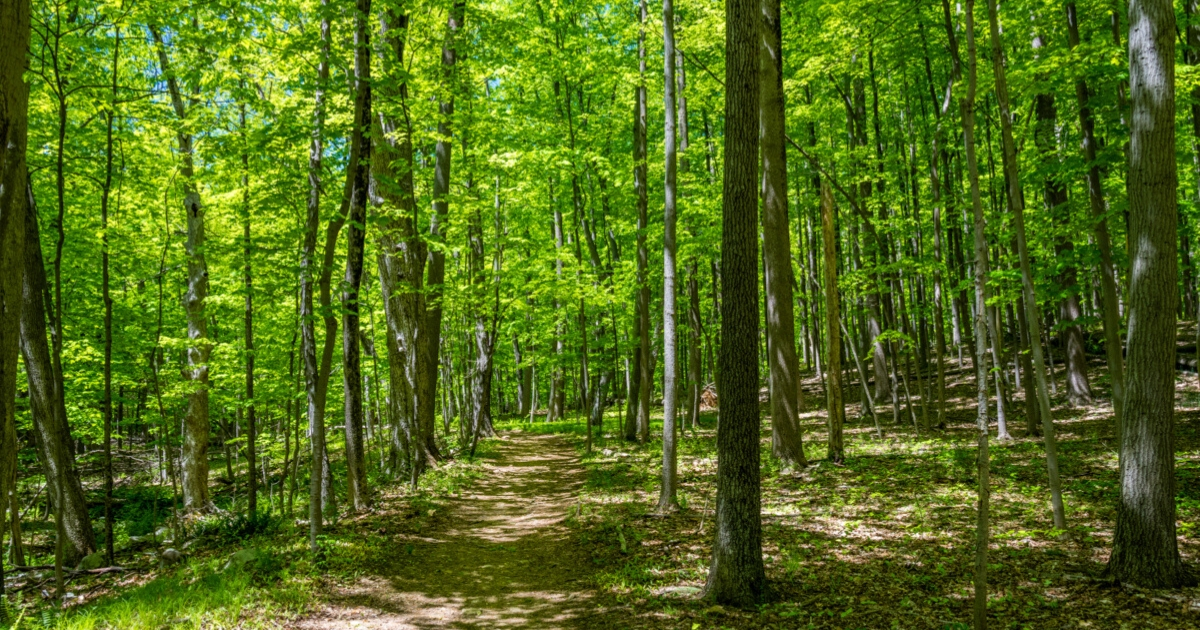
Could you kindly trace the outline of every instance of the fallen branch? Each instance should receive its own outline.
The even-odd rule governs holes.
[[[130,568],[118,566],[111,566],[101,568],[86,570],[79,570],[66,572],[69,576],[88,575],[102,575],[110,573],[115,573],[128,571],[132,570]]]
[[[95,569],[64,571],[64,586],[67,581],[83,575],[100,575],[130,571],[138,571],[138,569],[131,569],[126,567],[114,566]],[[9,587],[9,591],[20,592],[33,588],[38,588],[43,586],[55,579],[55,576],[50,576],[38,581],[31,580],[18,587]],[[24,569],[37,569],[37,567],[20,567]],[[54,567],[50,565],[51,570]]]

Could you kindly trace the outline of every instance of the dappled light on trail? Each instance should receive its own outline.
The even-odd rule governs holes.
[[[575,496],[583,484],[583,472],[573,448],[560,436],[508,434],[496,441],[495,454],[484,477],[438,511],[428,533],[393,537],[390,555],[373,560],[357,581],[337,586],[315,616],[298,624],[301,629],[367,628],[394,629],[449,628],[514,628],[605,627],[604,608],[598,608],[586,570],[590,564],[586,551],[573,544],[564,521],[571,513]]]

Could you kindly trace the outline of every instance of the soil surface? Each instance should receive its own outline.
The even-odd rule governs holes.
[[[509,628],[611,628],[624,626],[620,608],[606,609],[600,602],[590,577],[591,557],[571,540],[571,530],[562,523],[575,507],[586,475],[572,446],[560,436],[511,433],[501,436],[485,476],[440,510],[430,528],[415,536],[397,537],[394,556],[372,564],[356,582],[335,587],[314,616],[300,622],[296,627],[308,630],[342,629]]]

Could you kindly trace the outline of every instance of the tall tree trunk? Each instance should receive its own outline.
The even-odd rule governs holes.
[[[469,216],[467,230],[469,291],[475,305],[472,340],[475,352],[474,363],[470,370],[470,423],[468,431],[470,446],[470,455],[474,455],[479,438],[492,436],[491,403],[493,368],[494,336],[490,324],[495,314],[490,308],[483,306],[488,300],[487,290],[488,284],[484,275],[485,245],[480,204],[475,204]],[[499,183],[498,177],[495,183],[494,203],[497,216],[500,208]],[[467,153],[464,141],[464,160]]]
[[[688,278],[687,287],[689,303],[688,311],[689,331],[688,365],[689,377],[688,424],[694,429],[699,426],[700,402],[702,390],[705,386],[702,365],[703,361],[701,352],[703,327],[699,289],[698,268],[698,263],[694,259],[688,266]]]
[[[627,404],[622,434],[624,440],[631,442],[638,440],[638,416],[640,405],[642,386],[642,375],[641,348],[639,342],[632,350],[633,355],[630,367],[627,371],[628,375],[627,390]],[[634,322],[635,332],[640,332],[641,325],[640,314],[635,309]]]
[[[88,512],[88,507],[71,450],[72,438],[67,419],[65,401],[47,337],[47,309],[50,297],[40,243],[37,212],[32,195],[30,188],[24,221],[24,270],[16,275],[23,277],[23,299],[21,307],[20,344],[28,385],[37,455],[48,484],[48,497],[54,507],[57,520],[60,516],[65,537],[63,562],[72,567],[85,556],[96,550],[96,539]]]
[[[1055,252],[1062,268],[1058,280],[1061,290],[1065,292],[1059,303],[1059,315],[1064,324],[1060,336],[1065,351],[1068,401],[1074,406],[1091,404],[1092,394],[1087,375],[1087,363],[1082,328],[1077,322],[1082,316],[1077,290],[1077,271],[1074,264],[1073,244],[1069,236],[1063,235],[1055,242]],[[1069,232],[1070,226],[1070,212],[1065,185],[1054,176],[1061,168],[1058,152],[1057,131],[1057,110],[1053,93],[1046,92],[1036,95],[1036,124],[1034,138],[1042,168],[1046,173],[1043,184],[1043,194],[1045,207],[1052,218]],[[1036,58],[1045,44],[1042,35],[1034,35],[1033,44]]]
[[[748,607],[758,604],[766,594],[761,535],[759,428],[758,286],[757,199],[759,89],[759,34],[760,0],[730,0],[726,3],[725,158],[723,192],[721,270],[725,280],[721,314],[722,338],[719,369],[721,416],[717,438],[718,469],[713,556],[705,590],[706,597],[720,604]]]
[[[988,0],[989,27],[997,102],[999,110],[1008,189],[1008,201],[1014,222],[1014,228],[1022,279],[1024,303],[1031,332],[1031,346],[1035,380],[1042,420],[1054,526],[1058,529],[1066,529],[1058,467],[1056,439],[1046,381],[1046,371],[1040,338],[1040,314],[1037,305],[1026,238],[1023,203],[1017,166],[1017,157],[1012,128],[1012,115],[1006,81],[996,0]],[[993,331],[994,340],[999,341],[997,331]]]
[[[403,78],[404,44],[409,23],[409,16],[389,10],[382,16],[380,37],[384,44],[380,49],[384,78],[399,74],[398,86],[389,81],[381,82],[372,102],[374,113],[371,177],[372,204],[381,216],[379,236],[379,273],[387,330],[387,348],[389,359],[389,416],[392,426],[389,462],[392,474],[399,472],[401,456],[409,459],[411,484],[415,487],[427,461],[419,422],[421,405],[434,406],[435,391],[426,389],[431,383],[420,375],[430,349],[423,336],[428,319],[423,288],[428,249],[418,230],[413,178],[412,126],[408,105],[408,85]]]
[[[188,323],[187,330],[189,341],[185,378],[190,381],[187,412],[185,417],[181,468],[184,509],[189,512],[209,511],[212,507],[208,492],[209,464],[208,459],[209,425],[208,366],[211,347],[208,338],[205,305],[208,289],[208,273],[205,258],[205,214],[194,177],[194,155],[193,138],[186,123],[188,110],[159,28],[152,25],[150,31],[155,41],[162,73],[166,78],[172,106],[180,124],[177,136],[182,163],[180,167],[184,191],[184,208],[187,219],[187,235],[186,244],[188,279],[184,300]]]
[[[342,295],[344,426],[346,444],[347,500],[351,510],[362,512],[370,505],[363,435],[363,390],[361,358],[359,293],[363,275],[366,216],[372,147],[371,136],[372,123],[370,77],[370,38],[367,22],[371,7],[371,0],[357,0],[355,19],[355,92],[351,155],[358,159],[347,166],[347,177],[353,180],[348,185],[351,193],[347,239],[347,253]]]
[[[839,324],[841,318],[837,282],[837,272],[838,266],[836,209],[828,182],[822,182],[821,195],[822,230],[826,303],[827,344],[826,349],[826,369],[828,377],[826,388],[828,427],[828,460],[839,465],[845,458],[842,430],[845,419],[845,407],[842,388],[841,343]]]
[[[1129,295],[1128,372],[1123,437],[1120,450],[1120,495],[1108,574],[1122,582],[1146,588],[1176,587],[1192,581],[1180,559],[1176,535],[1175,429],[1174,425],[1176,312],[1178,300],[1177,281],[1175,118],[1175,16],[1172,4],[1165,0],[1131,0],[1128,7],[1131,120],[1129,179],[1131,266]]]
[[[1032,337],[1030,331],[1023,297],[1018,297],[1017,317],[1018,316],[1021,341],[1019,360],[1020,369],[1026,378],[1024,397],[1027,432],[1029,436],[1042,436],[1040,413],[1040,404],[1037,396],[1035,383],[1033,382],[1031,352]]]
[[[251,219],[249,177],[249,149],[246,134],[246,126],[245,103],[240,103],[239,116],[242,133],[243,152],[241,157],[243,172],[242,178],[243,246],[245,306],[244,314],[245,375],[247,435],[248,511],[252,518],[256,516],[258,487],[257,476],[257,424],[254,388],[254,376],[255,354],[253,331],[253,301]]]
[[[28,0],[0,3],[0,504],[4,504],[15,490],[16,458],[7,455],[16,453],[15,413],[15,394],[24,263],[25,221],[28,179],[25,161],[27,134],[28,87],[25,82],[26,60],[30,36],[30,4]],[[4,536],[4,510],[0,509],[0,545]],[[4,575],[0,562],[0,595],[4,594]]]
[[[772,452],[784,467],[807,466],[799,424],[799,368],[796,353],[793,287],[795,283],[792,267],[787,191],[787,168],[785,148],[785,112],[782,79],[782,44],[779,0],[761,0],[760,46],[760,129],[763,209],[762,216],[763,254],[770,381]]]
[[[698,268],[697,258],[693,254],[686,263],[688,304],[687,310],[688,332],[686,363],[687,403],[685,426],[698,427],[700,398],[703,386],[702,338],[702,325],[699,296],[699,284],[696,275]],[[679,149],[683,154],[679,160],[680,171],[686,174],[690,172],[690,162],[687,156],[690,144],[686,88],[686,77],[683,53],[676,50],[676,95]],[[620,256],[610,229],[609,251],[615,253],[610,257],[608,280],[611,286],[612,265],[611,260]],[[690,237],[697,237],[695,220],[686,222]],[[681,199],[685,193],[681,185],[677,193]],[[607,196],[605,196],[605,208],[607,208]],[[605,180],[601,179],[602,188]]]
[[[513,333],[513,341],[514,363],[517,367],[517,415],[522,417],[530,414],[532,398],[532,366],[521,364],[524,359],[518,333]]]
[[[664,380],[663,399],[663,466],[658,512],[663,513],[677,510],[676,489],[677,485],[676,472],[677,461],[676,444],[677,401],[678,390],[677,373],[676,248],[676,183],[677,175],[676,100],[674,12],[673,0],[663,0],[664,66],[664,160],[664,228],[663,351]]]
[[[952,25],[948,31],[951,52],[949,77],[943,99],[939,101],[935,92],[933,75],[927,47],[924,58],[926,75],[936,122],[934,141],[935,145],[930,154],[929,163],[933,204],[932,215],[935,264],[933,270],[937,375],[938,404],[937,415],[937,429],[945,429],[945,355],[947,350],[945,340],[945,301],[942,272],[947,262],[944,255],[942,217],[944,208],[949,211],[953,208],[954,192],[950,187],[946,125],[945,115],[949,112],[953,98],[953,85],[961,79],[961,72],[957,40]],[[945,19],[949,21],[949,0],[942,0]],[[958,319],[954,315],[953,296],[950,296],[950,308],[953,318]],[[939,171],[938,159],[947,167]],[[954,337],[958,336],[956,324]],[[922,32],[923,46],[926,41]]]
[[[311,450],[309,521],[310,547],[314,553],[319,550],[317,537],[321,534],[323,523],[322,505],[325,453],[324,397],[319,394],[320,371],[316,347],[314,292],[320,272],[316,255],[316,242],[320,219],[320,204],[324,129],[326,112],[324,94],[329,78],[330,23],[328,17],[328,0],[322,0],[321,47],[314,101],[314,125],[310,150],[308,175],[309,187],[300,268],[300,297],[301,353],[303,361],[306,398],[306,413]]]
[[[975,548],[973,623],[975,630],[984,630],[987,626],[987,564],[990,533],[990,471],[989,436],[987,404],[986,330],[987,306],[987,247],[975,137],[975,106],[977,86],[977,53],[974,16],[974,0],[966,0],[965,15],[968,78],[966,95],[962,103],[962,123],[973,218],[975,264],[974,269],[975,305],[974,321],[977,410],[976,418],[978,503]]]
[[[554,302],[555,332],[554,346],[556,355],[551,376],[551,383],[547,421],[557,421],[565,418],[565,390],[563,360],[565,345],[564,339],[565,329],[564,320],[566,316],[556,295]],[[563,272],[563,263],[562,252],[565,236],[562,212],[551,187],[550,201],[553,207],[553,231],[555,251],[555,260],[554,265],[557,283],[561,286]]]
[[[102,290],[104,338],[104,359],[103,374],[104,386],[102,409],[104,418],[105,492],[104,517],[105,523],[105,554],[108,565],[114,565],[114,517],[112,505],[113,487],[112,450],[112,303],[110,292],[108,221],[110,195],[112,186],[113,152],[113,130],[118,84],[120,40],[120,28],[115,28],[110,108],[105,117],[106,130],[105,176],[101,192],[101,236]]]
[[[1187,22],[1185,60],[1190,66],[1200,66],[1200,14],[1200,3],[1196,0],[1186,0],[1185,7]],[[1200,199],[1200,87],[1193,87],[1191,94],[1191,102],[1192,142],[1194,170],[1197,175],[1198,199]],[[1200,365],[1200,311],[1193,311],[1188,314],[1195,314],[1198,322],[1196,332],[1198,365]],[[1078,28],[1074,24],[1074,5],[1070,4],[1068,8],[1069,13],[1068,17],[1071,22],[1075,39],[1078,39]],[[1098,228],[1102,226],[1105,228],[1104,236],[1104,245],[1108,244],[1107,226],[1098,223]],[[1186,244],[1190,235],[1184,233],[1181,237],[1181,241]],[[1105,266],[1101,273],[1111,273],[1111,266]],[[1117,403],[1117,389],[1114,385],[1114,408]],[[1106,300],[1105,304],[1106,330],[1107,334],[1107,319],[1108,313]],[[1121,417],[1117,415],[1118,437]],[[1102,275],[1102,281],[1106,282],[1111,278]],[[1105,295],[1107,301],[1107,284],[1104,285]],[[1092,131],[1091,127],[1086,127],[1084,133]],[[1090,110],[1088,110],[1089,118],[1088,122],[1091,123]],[[1101,235],[1097,233],[1098,242]],[[1102,255],[1109,252],[1101,251]],[[1190,269],[1185,269],[1186,274]],[[1200,371],[1197,378],[1200,379]],[[1200,308],[1199,303],[1196,308]]]
[[[650,318],[649,311],[650,293],[648,283],[648,255],[646,241],[648,226],[647,153],[647,113],[645,24],[647,15],[646,0],[640,0],[638,11],[638,56],[639,80],[636,92],[633,135],[634,169],[634,184],[638,214],[637,223],[637,280],[636,317],[638,344],[638,365],[634,372],[637,377],[637,404],[635,416],[635,426],[638,437],[644,442],[649,440],[650,407],[652,396],[653,371],[651,364]]]
[[[444,240],[443,225],[448,219],[453,131],[454,95],[456,90],[457,38],[464,19],[465,0],[455,0],[447,19],[447,30],[444,36],[441,59],[442,75],[438,122],[438,138],[435,149],[435,170],[432,194],[435,214],[431,217],[430,238],[436,242]],[[443,286],[445,275],[445,256],[441,247],[430,248],[427,266],[428,276],[426,284],[426,307],[427,317],[424,338],[427,345],[420,377],[424,381],[418,393],[432,397],[437,390],[437,371],[441,332]],[[434,425],[434,407],[431,400],[429,404],[418,405],[420,436],[424,441],[423,450],[427,457],[435,461],[441,457],[435,440]]]

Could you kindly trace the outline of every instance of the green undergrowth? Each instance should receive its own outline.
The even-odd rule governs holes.
[[[224,511],[189,521],[182,529],[179,543],[131,547],[129,536],[153,535],[154,527],[165,522],[171,506],[149,496],[122,502],[125,518],[117,523],[117,563],[130,571],[101,577],[82,577],[67,584],[73,603],[62,610],[51,606],[38,593],[55,590],[52,573],[35,574],[20,593],[10,593],[5,606],[9,621],[0,623],[0,628],[82,630],[107,629],[136,630],[265,629],[285,626],[308,611],[319,593],[335,582],[351,580],[383,562],[403,561],[412,549],[396,548],[390,535],[424,530],[447,498],[457,495],[483,474],[481,464],[495,455],[494,441],[481,440],[474,459],[453,459],[425,473],[416,492],[405,483],[374,474],[375,509],[365,514],[347,515],[328,525],[318,539],[318,554],[310,551],[307,522],[262,512],[255,519],[238,512]],[[165,567],[156,555],[167,547],[183,549],[183,562]],[[253,549],[255,557],[241,566],[229,562],[233,554]],[[295,516],[307,516],[307,504],[297,503]],[[305,484],[297,498],[307,497]]]
[[[955,408],[947,431],[915,433],[911,424],[897,426],[882,412],[884,439],[878,439],[870,422],[851,419],[845,430],[847,460],[840,466],[826,461],[824,411],[805,412],[801,420],[809,466],[785,471],[771,458],[769,420],[764,406],[761,440],[763,553],[770,592],[766,602],[754,611],[730,610],[696,598],[706,581],[711,556],[716,470],[716,414],[703,413],[699,428],[685,430],[679,441],[679,512],[664,516],[656,514],[661,474],[661,418],[654,418],[649,444],[628,443],[613,433],[621,421],[616,411],[606,416],[607,436],[596,436],[588,453],[581,421],[525,424],[524,430],[564,434],[575,443],[588,474],[579,504],[569,520],[580,543],[592,551],[594,585],[612,605],[629,608],[645,627],[716,628],[966,628],[970,622],[977,492],[976,452],[971,413]],[[1200,627],[1200,589],[1152,593],[1112,587],[1099,579],[1111,545],[1117,495],[1117,458],[1107,431],[1107,408],[1072,409],[1059,401],[1055,410],[1067,524],[1065,532],[1053,528],[1041,438],[1023,437],[1024,418],[1010,419],[1011,441],[991,441],[991,523],[989,615],[995,628],[1169,628]],[[1177,424],[1177,497],[1180,549],[1186,563],[1200,563],[1200,444],[1195,409],[1181,408]]]

